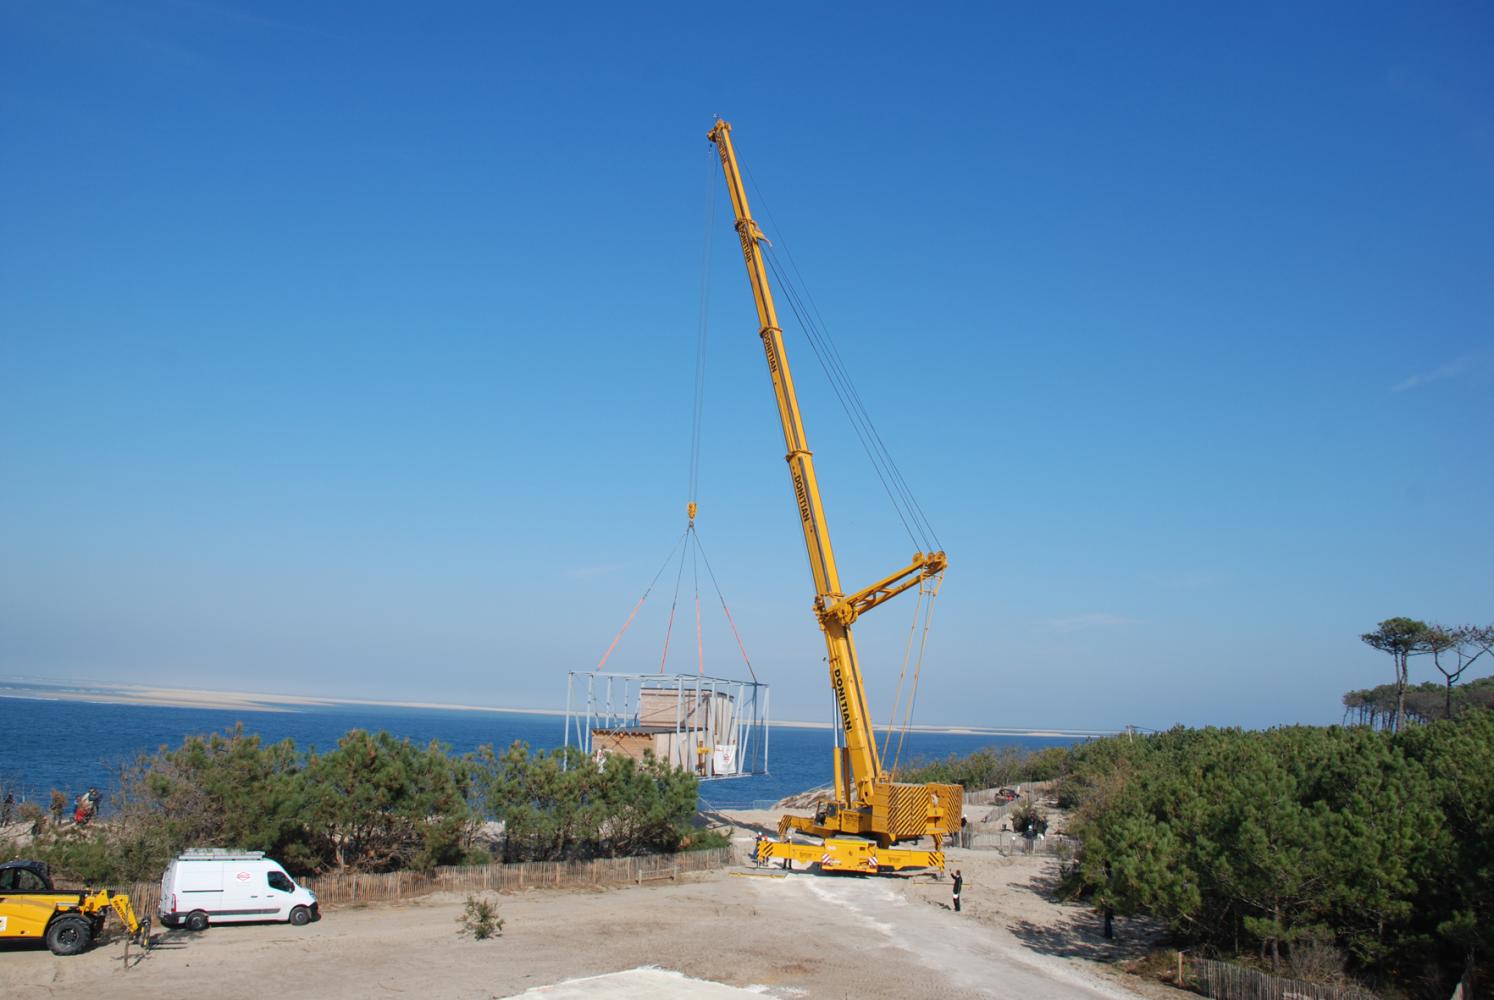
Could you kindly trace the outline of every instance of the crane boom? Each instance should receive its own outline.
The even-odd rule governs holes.
[[[941,865],[940,840],[958,826],[962,790],[957,786],[892,783],[882,768],[850,627],[861,613],[944,571],[947,561],[943,552],[916,553],[909,566],[848,597],[843,593],[819,488],[769,283],[761,243],[767,242],[751,213],[727,122],[718,119],[708,137],[717,147],[735,216],[735,225],[753,293],[763,345],[786,446],[786,458],[815,590],[814,610],[825,639],[830,680],[844,745],[835,752],[835,802],[811,820],[789,816],[780,823],[780,838],[791,828],[825,838],[814,859],[828,868],[863,870]],[[784,840],[762,842],[758,853],[789,860],[810,858],[801,845]],[[897,841],[929,835],[934,838],[935,851],[887,851]],[[870,840],[838,840],[845,833]]]

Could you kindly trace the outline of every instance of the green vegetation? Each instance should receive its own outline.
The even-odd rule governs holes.
[[[1408,714],[1409,662],[1412,656],[1430,656],[1436,670],[1443,676],[1445,684],[1444,718],[1452,718],[1454,713],[1454,688],[1461,676],[1478,660],[1494,651],[1494,626],[1449,626],[1427,623],[1406,617],[1395,617],[1380,622],[1376,631],[1361,635],[1361,640],[1375,649],[1391,654],[1395,667],[1395,681],[1389,686],[1391,694],[1386,709],[1376,713],[1392,731],[1398,731]],[[1349,708],[1349,696],[1345,695],[1345,705]]]
[[[264,850],[298,874],[335,870],[385,871],[494,860],[494,846],[477,836],[490,818],[505,824],[495,851],[506,861],[580,859],[677,850],[700,833],[693,828],[698,779],[651,758],[641,763],[613,755],[600,766],[574,749],[535,754],[519,743],[499,755],[487,747],[472,755],[456,756],[438,742],[422,747],[387,734],[352,730],[328,753],[301,751],[290,740],[268,745],[241,728],[186,740],[177,748],[163,748],[124,769],[111,819],[84,827],[49,825],[29,844],[0,849],[49,861],[61,875],[97,884],[158,879],[168,859],[191,845]]]
[[[1081,790],[1072,830],[1082,841],[1082,860],[1073,879],[1076,887],[1120,913],[1149,913],[1165,921],[1179,943],[1208,945],[1229,953],[1253,953],[1275,965],[1299,950],[1340,949],[1351,969],[1380,987],[1445,995],[1452,985],[1436,972],[1457,972],[1469,957],[1494,945],[1494,713],[1471,710],[1465,717],[1390,733],[1364,728],[1294,727],[1258,732],[1178,729],[1142,740],[1108,740],[1076,750],[1071,782]]]
[[[499,914],[496,902],[486,896],[481,897],[469,894],[466,899],[463,914],[457,919],[460,926],[458,936],[469,936],[479,941],[501,934],[505,921]]]
[[[651,757],[640,763],[620,755],[608,755],[600,766],[573,747],[532,754],[526,746],[517,743],[497,758],[488,747],[477,755],[478,781],[489,810],[507,824],[503,852],[505,861],[567,859],[678,850],[689,832],[697,801],[698,782],[694,775]]]
[[[1175,945],[1243,958],[1289,974],[1309,976],[1343,969],[1385,994],[1446,998],[1465,966],[1494,949],[1494,712],[1469,706],[1454,718],[1405,727],[1399,732],[1361,727],[1288,727],[1262,731],[1178,728],[1155,735],[1093,740],[1061,751],[1043,751],[1042,774],[1056,771],[1055,798],[1072,813],[1067,830],[1080,842],[1077,862],[1068,868],[1067,891],[1121,914],[1147,914],[1166,923]],[[929,764],[934,781],[972,777],[971,788],[1031,779],[1027,757],[984,750],[970,758]],[[1034,806],[1013,811],[1014,828],[1046,819]]]
[[[1494,709],[1494,677],[1485,677],[1448,689],[1442,683],[1430,682],[1410,685],[1404,690],[1402,701],[1405,722],[1420,723],[1456,717],[1471,708]],[[1397,702],[1397,691],[1392,683],[1344,693],[1345,720],[1389,730]]]
[[[983,749],[965,757],[953,755],[934,761],[916,761],[910,769],[898,773],[897,780],[915,783],[935,782],[960,785],[967,789],[989,789],[1057,778],[1064,773],[1070,753],[1068,747],[1054,747],[1028,753],[1011,747]]]

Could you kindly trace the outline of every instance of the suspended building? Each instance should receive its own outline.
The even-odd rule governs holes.
[[[565,746],[576,746],[599,762],[616,753],[641,761],[648,753],[707,780],[767,773],[768,749],[769,692],[766,684],[694,674],[632,674],[600,672],[570,672],[567,702]]]

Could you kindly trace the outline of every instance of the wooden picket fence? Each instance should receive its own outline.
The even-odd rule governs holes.
[[[1190,956],[1184,956],[1184,983],[1213,1000],[1377,1000],[1374,994],[1360,988],[1316,983],[1281,977],[1230,963]]]
[[[533,888],[557,888],[630,884],[655,877],[662,866],[681,874],[719,869],[737,863],[735,848],[726,847],[664,855],[651,855],[563,862],[534,862],[464,866],[440,866],[429,872],[350,873],[307,877],[297,881],[314,892],[322,906],[370,902],[395,901],[440,892],[520,891]],[[137,914],[155,916],[160,894],[160,883],[139,883],[130,886],[128,892]]]

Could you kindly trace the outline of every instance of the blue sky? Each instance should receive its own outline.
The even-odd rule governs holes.
[[[828,686],[754,313],[706,135],[715,114],[730,119],[768,237],[791,250],[872,414],[950,555],[916,713],[920,722],[1072,728],[1336,721],[1342,691],[1390,679],[1389,662],[1356,639],[1388,615],[1494,622],[1490,402],[1494,379],[1494,15],[1482,4],[755,5],[252,4],[230,0],[0,3],[0,674],[558,708],[567,671],[592,668],[683,527],[707,197],[714,203],[699,531],[779,717],[827,718]],[[858,586],[904,564],[912,548],[798,330],[788,340],[845,583]],[[912,604],[881,607],[857,626],[876,714],[887,713]],[[656,670],[672,584],[661,583],[611,662],[620,669]],[[710,672],[740,675],[741,663],[708,594],[705,641]]]

